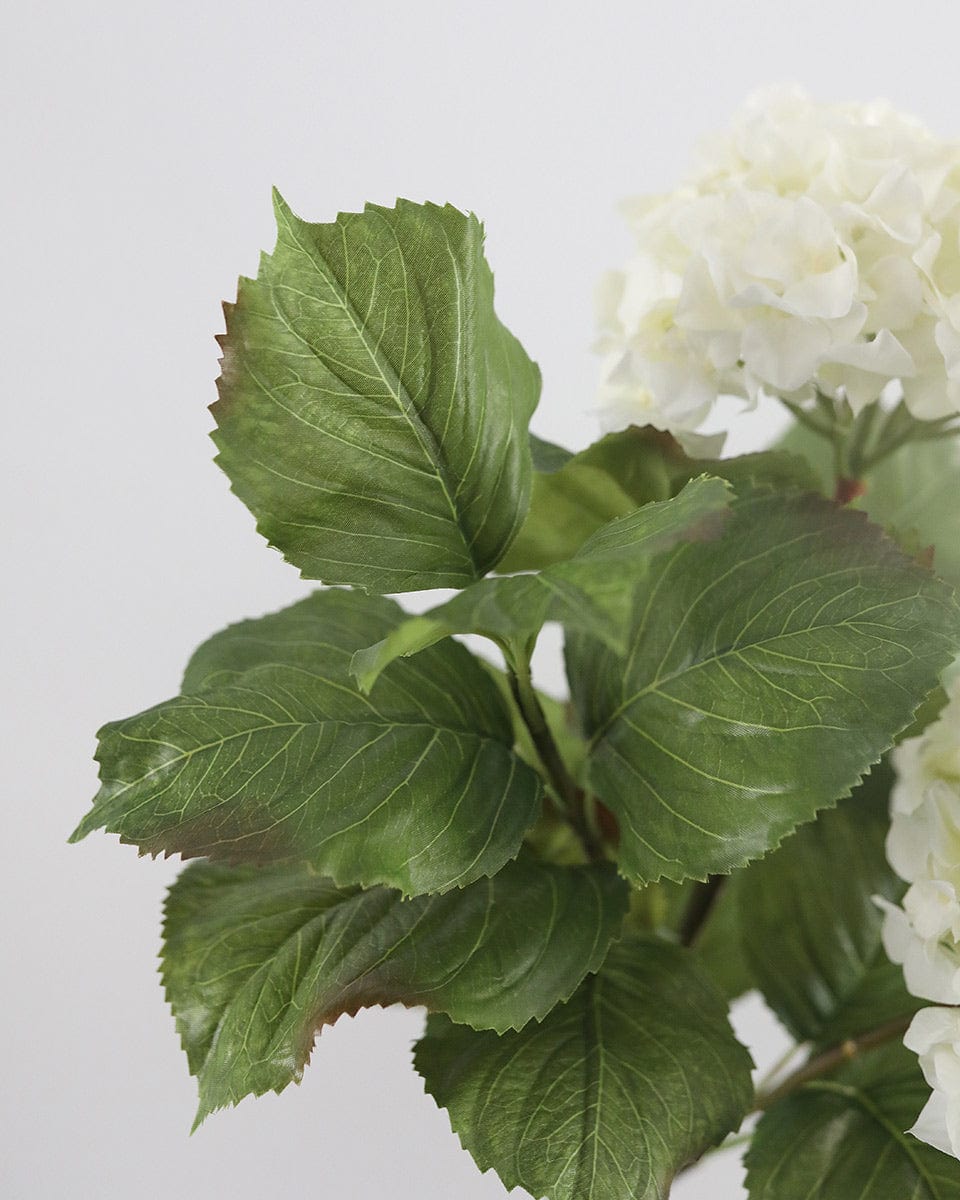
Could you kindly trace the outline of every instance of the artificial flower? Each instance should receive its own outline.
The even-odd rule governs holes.
[[[944,141],[886,104],[818,105],[797,89],[755,95],[737,116],[729,132],[708,145],[699,168],[683,187],[665,196],[632,202],[625,207],[639,251],[626,268],[607,277],[599,291],[600,351],[603,357],[600,403],[606,427],[646,422],[681,435],[698,427],[723,393],[754,401],[763,393],[801,401],[815,392],[847,400],[855,412],[898,389],[914,417],[932,420],[960,410],[960,143]]]

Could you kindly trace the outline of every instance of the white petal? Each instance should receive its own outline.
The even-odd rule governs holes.
[[[909,883],[927,874],[931,850],[928,823],[923,818],[923,813],[905,816],[895,811],[886,840],[886,856],[892,867],[901,878]]]
[[[960,1011],[950,1008],[930,1007],[919,1010],[914,1016],[903,1040],[903,1044],[914,1053],[921,1057],[927,1054],[938,1043],[955,1041],[960,1035]]]
[[[923,779],[922,752],[924,741],[923,736],[905,739],[891,752],[891,762],[895,770],[896,780],[891,792],[891,805],[894,812],[908,814],[914,812],[923,802]]]
[[[915,374],[915,365],[912,358],[894,335],[888,329],[882,329],[872,341],[859,341],[852,344],[836,347],[830,351],[829,361],[844,364],[891,378],[898,378]]]
[[[869,303],[869,328],[873,333],[885,328],[892,330],[909,327],[919,314],[923,301],[923,292],[919,271],[912,261],[900,255],[888,255],[873,263],[865,277],[874,294]]]
[[[830,347],[831,336],[822,323],[805,321],[784,316],[773,315],[752,321],[744,332],[742,343],[742,356],[752,372],[766,384],[777,390],[793,390],[802,386],[814,373],[821,359]]]
[[[950,882],[938,879],[921,879],[912,885],[904,897],[903,908],[920,938],[939,940],[956,928],[960,910],[956,891]]]
[[[857,295],[857,269],[855,260],[848,260],[840,263],[830,271],[812,274],[787,287],[782,295],[781,306],[784,311],[800,316],[834,319],[844,316],[850,312]]]
[[[741,322],[720,299],[705,260],[700,256],[694,256],[684,276],[676,311],[676,323],[684,329],[703,332],[723,331],[733,327],[739,330]]]
[[[920,1141],[948,1154],[956,1156],[958,1152],[948,1131],[947,1116],[948,1102],[946,1096],[934,1091],[909,1132]]]
[[[960,979],[955,956],[938,943],[921,940],[918,936],[907,945],[903,965],[904,978],[907,989],[911,995],[937,1003],[951,1005],[960,1003]]]
[[[935,337],[936,343],[943,356],[948,378],[952,380],[960,380],[960,331],[955,328],[949,322],[942,320],[936,326]]]
[[[924,231],[923,212],[924,199],[921,189],[915,177],[906,165],[899,164],[884,174],[863,206],[864,212],[870,215],[884,231],[897,241],[915,246],[921,240]]]

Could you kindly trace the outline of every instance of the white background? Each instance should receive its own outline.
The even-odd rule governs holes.
[[[494,1176],[480,1177],[407,1064],[418,1015],[375,1011],[324,1033],[303,1086],[218,1115],[188,1139],[195,1095],[155,976],[159,906],[174,865],[144,861],[102,834],[69,849],[64,840],[96,790],[92,735],[103,720],[129,714],[173,693],[192,647],[226,623],[285,605],[309,589],[262,541],[211,459],[207,406],[213,399],[221,302],[273,241],[268,187],[277,183],[297,211],[313,220],[399,195],[472,207],[486,220],[500,313],[542,366],[546,392],[534,428],[574,447],[593,440],[592,290],[599,271],[624,259],[629,244],[614,205],[622,196],[674,186],[699,135],[723,123],[751,88],[774,81],[798,80],[823,100],[887,97],[945,134],[960,134],[957,62],[960,14],[955,1],[879,2],[583,4],[381,2],[55,3],[11,4],[2,34],[2,331],[4,619],[3,987],[0,1192],[11,1199],[240,1200],[298,1194],[347,1200],[477,1200],[505,1195]],[[676,1200],[737,1200],[740,1172],[732,1154],[711,1161],[675,1189]],[[754,1004],[736,1017],[766,1059],[781,1035]],[[736,430],[735,447],[761,436],[756,421]]]

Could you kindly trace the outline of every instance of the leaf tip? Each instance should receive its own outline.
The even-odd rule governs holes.
[[[80,821],[67,839],[67,844],[75,844],[85,839],[95,829],[100,827],[100,822],[95,820],[96,814],[96,808],[92,808]]]
[[[276,186],[272,186],[271,191],[271,199],[274,215],[279,225],[280,220],[288,221],[294,219],[294,215],[292,210]]]
[[[356,681],[359,688],[364,695],[369,695],[383,667],[379,661],[385,642],[381,641],[373,645],[354,652],[350,664],[350,673]]]
[[[189,1133],[191,1137],[196,1133],[209,1115],[211,1115],[212,1110],[207,1108],[202,1100],[199,1104],[192,1124]]]

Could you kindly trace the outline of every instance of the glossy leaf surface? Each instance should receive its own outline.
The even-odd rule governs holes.
[[[456,1025],[444,1018],[431,1018],[414,1060],[436,1102],[448,1109],[453,1128],[481,1169],[494,1168],[507,1188],[519,1186],[550,1200],[661,1200],[678,1168],[738,1125],[751,1096],[749,1055],[735,1040],[726,1019],[726,1003],[699,969],[690,953],[667,943],[632,937],[614,946],[598,975],[588,978],[571,1000],[555,1009],[542,1023],[502,1037]]]
[[[526,855],[493,877],[456,892],[405,900],[394,889],[343,889],[310,873],[282,868],[227,867],[198,862],[187,869],[170,890],[165,911],[163,979],[193,1074],[200,1079],[200,1119],[217,1108],[299,1081],[320,1027],[370,1005],[423,1005],[479,1028],[506,1030],[540,1018],[573,992],[586,973],[598,968],[626,910],[627,888],[610,867],[552,868]]]
[[[101,827],[151,853],[167,852],[238,862],[307,864],[342,885],[383,883],[409,893],[442,891],[493,873],[517,853],[524,833],[539,813],[541,790],[538,776],[514,754],[511,720],[487,671],[461,646],[450,641],[388,668],[369,697],[360,692],[348,671],[354,650],[396,627],[404,616],[393,601],[335,590],[319,593],[279,613],[227,629],[198,651],[186,674],[184,694],[136,716],[105,726],[100,735],[101,790],[74,838]]]
[[[573,453],[558,445],[541,438],[531,432],[529,436],[532,460],[535,471],[549,473],[558,470],[573,457]]]
[[[501,643],[534,636],[546,621],[558,621],[567,628],[588,632],[621,653],[626,651],[636,596],[643,585],[648,567],[656,555],[684,540],[711,540],[719,535],[729,515],[730,492],[724,480],[703,477],[689,483],[675,499],[647,505],[606,524],[590,536],[574,557],[538,573],[481,580],[425,614],[408,620],[383,641],[357,654],[353,666],[362,686],[369,688],[386,665],[400,656],[411,655],[454,633],[478,633]]]
[[[621,823],[620,868],[639,882],[728,872],[775,847],[786,834],[850,791],[912,717],[960,646],[960,611],[950,589],[910,559],[862,515],[844,510],[814,495],[757,494],[738,502],[724,535],[714,543],[686,544],[662,557],[639,607],[628,656],[620,663],[596,642],[577,634],[568,639],[568,674],[585,730],[593,738],[588,777],[592,787]]]
[[[923,1144],[904,1131],[910,1128],[930,1094],[914,1056],[895,1043],[866,1055],[829,1078],[809,1084],[792,1096],[776,1104],[759,1122],[746,1158],[749,1200],[799,1200],[802,1196],[821,1200],[960,1200],[960,1162]]]
[[[257,280],[241,279],[236,304],[228,306],[219,402],[213,406],[220,463],[238,495],[257,517],[259,531],[308,577],[387,593],[466,584],[481,576],[501,558],[526,515],[532,471],[526,426],[539,397],[539,372],[493,312],[493,278],[484,258],[480,221],[453,208],[399,201],[394,209],[372,206],[326,225],[303,222],[277,197],[278,242],[272,255],[263,255]]]
[[[744,952],[752,975],[773,1010],[798,1040],[839,1041],[915,1009],[902,984],[902,972],[885,961],[880,939],[882,917],[873,897],[880,895],[897,902],[903,889],[886,860],[884,844],[889,825],[888,806],[890,771],[879,766],[850,798],[798,831],[777,850],[742,875],[738,892]]]
[[[607,522],[630,512],[636,507],[674,497],[690,481],[704,474],[725,479],[739,492],[765,484],[777,489],[818,490],[818,475],[801,456],[782,451],[756,453],[724,459],[689,457],[672,437],[650,427],[633,427],[607,436],[580,453],[563,460],[557,457],[548,460],[549,469],[537,464],[529,513],[514,543],[497,569],[504,571],[539,569],[572,557],[587,538]]]

